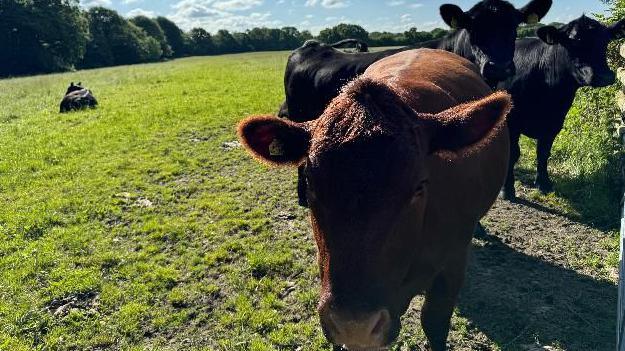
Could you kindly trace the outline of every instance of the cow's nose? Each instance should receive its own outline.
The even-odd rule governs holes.
[[[347,311],[342,311],[328,306],[320,308],[321,323],[325,330],[329,340],[336,345],[344,345],[348,350],[355,349],[365,349],[378,348],[386,346],[391,324],[390,314],[387,309],[382,309],[372,312],[361,312],[355,313]]]
[[[594,87],[604,87],[609,86],[615,83],[616,79],[616,75],[614,72],[610,71],[606,71],[599,74],[595,74],[593,78],[594,78],[594,83],[593,81],[591,85]]]
[[[490,61],[484,65],[482,74],[486,79],[494,81],[502,81],[508,79],[516,74],[516,68],[514,62],[510,62],[505,64],[500,64]]]

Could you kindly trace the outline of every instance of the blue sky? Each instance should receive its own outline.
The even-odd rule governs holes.
[[[446,27],[439,17],[438,8],[442,3],[454,3],[467,10],[478,0],[449,0],[445,1],[423,0],[81,0],[82,5],[86,7],[100,5],[115,9],[123,15],[128,16],[143,14],[151,16],[160,15],[165,16],[173,20],[186,30],[196,26],[202,27],[211,32],[215,32],[219,29],[227,29],[233,31],[241,31],[255,27],[273,27],[294,26],[300,29],[311,30],[315,35],[321,29],[341,23],[352,23],[359,24],[369,31],[386,31],[399,32],[415,27],[425,31],[438,27]],[[606,6],[599,0],[554,0],[554,5],[544,22],[567,22],[583,14],[604,13]],[[511,0],[519,8],[530,0]]]

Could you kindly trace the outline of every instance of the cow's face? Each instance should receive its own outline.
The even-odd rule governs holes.
[[[80,81],[79,83],[75,85],[74,82],[71,82],[70,86],[68,86],[66,93],[66,95],[71,93],[75,91],[78,91],[84,89],[81,85]]]
[[[581,86],[604,87],[614,83],[616,75],[608,66],[607,59],[607,51],[608,45],[611,40],[622,38],[624,34],[625,20],[620,21],[608,28],[599,22],[586,16],[583,16],[559,28],[548,26],[539,28],[537,35],[546,43],[552,45],[561,45],[566,49],[570,58],[570,69],[572,74]]]
[[[388,89],[369,82],[366,88],[351,87],[357,93],[340,95],[317,121],[299,124],[270,117],[252,117],[239,124],[239,135],[246,148],[261,161],[279,165],[305,165],[308,187],[311,223],[318,249],[318,262],[322,281],[319,313],[322,327],[329,341],[337,345],[344,345],[349,349],[368,349],[387,346],[397,337],[400,327],[400,317],[406,310],[411,300],[427,283],[421,272],[434,273],[428,265],[419,264],[423,258],[420,248],[424,241],[433,238],[424,238],[424,219],[429,197],[429,175],[426,161],[433,152],[445,152],[447,157],[460,157],[477,149],[500,128],[511,105],[509,95],[497,93],[485,99],[459,106],[436,115],[417,114],[405,107]]]
[[[452,29],[463,29],[468,32],[471,54],[474,58],[474,62],[479,66],[482,75],[488,83],[492,86],[513,76],[516,71],[513,59],[518,26],[523,22],[532,24],[538,22],[548,11],[552,5],[552,0],[534,0],[521,9],[517,9],[507,1],[499,0],[482,0],[467,12],[457,6],[448,4],[441,6],[440,12],[443,19]]]

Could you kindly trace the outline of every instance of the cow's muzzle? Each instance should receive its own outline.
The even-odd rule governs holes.
[[[484,78],[491,86],[508,79],[512,77],[516,74],[516,67],[513,61],[503,64],[501,64],[489,61],[482,67],[482,71],[481,73]]]
[[[378,350],[385,349],[390,342],[389,337],[391,330],[392,323],[389,311],[385,309],[381,309],[370,312],[359,312],[343,311],[333,307],[329,304],[325,304],[320,307],[319,311],[322,327],[329,341],[335,345],[339,345],[348,350]]]
[[[606,87],[611,85],[615,83],[616,79],[616,74],[612,71],[606,71],[598,74],[594,74],[592,78],[592,83],[590,84],[594,87]]]

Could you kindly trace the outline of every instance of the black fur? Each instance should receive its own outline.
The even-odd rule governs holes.
[[[60,113],[66,113],[71,111],[83,109],[88,107],[91,108],[95,108],[98,103],[95,97],[91,91],[81,86],[81,82],[76,85],[72,82],[68,88],[64,97],[60,105]]]
[[[615,75],[607,65],[606,51],[609,41],[622,37],[623,20],[608,28],[595,20],[583,16],[560,28],[544,27],[537,32],[540,38],[530,38],[518,40],[515,53],[515,64],[517,68],[517,75],[509,83],[499,86],[506,89],[513,97],[514,107],[508,118],[511,138],[511,154],[507,180],[501,196],[512,201],[515,197],[514,184],[514,166],[520,157],[519,138],[521,134],[537,140],[537,171],[536,184],[540,190],[546,193],[552,191],[552,184],[547,171],[547,164],[553,142],[563,126],[565,118],[573,102],[577,90],[582,86],[603,87],[615,83]]]

